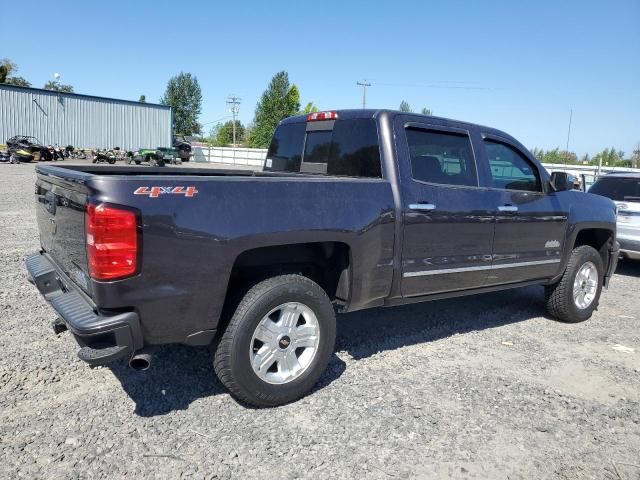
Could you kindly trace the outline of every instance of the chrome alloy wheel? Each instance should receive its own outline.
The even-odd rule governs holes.
[[[260,320],[253,334],[250,346],[250,359],[253,370],[260,379],[271,384],[282,384],[290,382],[306,371],[314,359],[319,346],[320,332],[319,324],[316,316],[312,310],[304,304],[296,302],[288,302],[277,307],[272,310]]]
[[[595,298],[598,286],[598,272],[594,263],[589,261],[583,264],[578,271],[574,280],[573,287],[573,296],[575,305],[578,309],[583,310],[589,307]]]

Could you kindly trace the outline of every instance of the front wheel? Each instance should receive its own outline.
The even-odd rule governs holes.
[[[214,347],[214,368],[218,377],[234,397],[246,403],[260,407],[269,407],[285,404],[304,396],[316,384],[326,367],[335,345],[336,328],[334,311],[330,300],[322,288],[308,278],[298,275],[281,275],[261,282],[251,288],[241,301],[228,325]]]
[[[589,319],[597,308],[602,288],[604,275],[603,262],[599,254],[594,248],[584,245],[573,250],[562,278],[555,284],[544,287],[548,312],[560,320],[571,323],[581,322]]]

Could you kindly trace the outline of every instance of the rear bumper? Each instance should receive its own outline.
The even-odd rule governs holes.
[[[29,281],[34,284],[58,314],[66,327],[74,336],[81,348],[78,354],[79,358],[91,365],[101,365],[131,354],[144,346],[139,318],[136,312],[108,312],[98,309],[84,293],[74,285],[66,275],[58,269],[46,255],[40,252],[28,256],[25,260]],[[55,328],[58,333],[61,329],[59,323]]]

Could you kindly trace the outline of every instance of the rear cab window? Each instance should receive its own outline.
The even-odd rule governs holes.
[[[276,130],[266,157],[264,170],[268,171],[368,178],[382,178],[380,153],[376,121],[370,118],[341,119],[324,121],[311,122],[282,123]]]

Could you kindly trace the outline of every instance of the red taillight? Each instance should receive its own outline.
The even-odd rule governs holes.
[[[136,272],[138,243],[136,215],[130,211],[110,206],[89,204],[86,208],[85,224],[88,264],[91,277],[97,280],[111,280],[131,275]]]
[[[307,116],[307,121],[334,120],[338,119],[338,113],[333,111],[325,111],[323,112],[315,112],[308,115]]]

